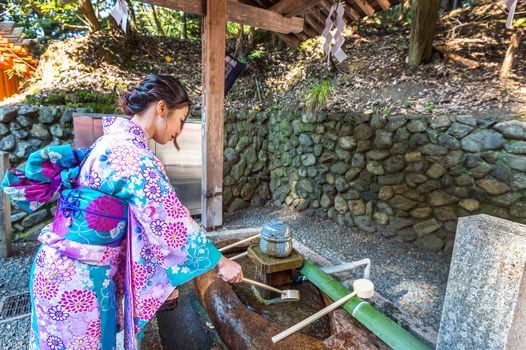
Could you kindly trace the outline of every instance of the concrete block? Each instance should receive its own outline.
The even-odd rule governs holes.
[[[526,278],[525,274],[526,260],[526,225],[516,223],[486,215],[478,215],[460,218],[457,229],[441,322],[436,350],[506,350],[517,350],[526,349]]]

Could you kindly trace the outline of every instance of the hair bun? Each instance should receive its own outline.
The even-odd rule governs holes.
[[[186,91],[181,83],[175,78],[171,76],[162,74],[156,75],[150,74],[142,81],[138,85],[134,84],[129,84],[127,90],[120,96],[118,103],[125,114],[130,115],[138,113],[147,108],[150,103],[157,101],[164,100],[167,104],[169,108],[179,108],[183,106],[191,107],[191,102]]]
[[[141,92],[148,92],[148,89],[144,88],[146,87],[139,86],[132,84],[129,85],[129,90],[131,89]]]

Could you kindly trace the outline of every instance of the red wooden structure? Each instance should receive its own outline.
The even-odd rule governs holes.
[[[4,22],[0,24],[0,101],[1,101],[19,92],[19,84],[21,79],[33,75],[39,62],[28,54],[28,50],[26,46],[27,41],[22,38],[23,28],[15,28],[15,23],[11,22]]]

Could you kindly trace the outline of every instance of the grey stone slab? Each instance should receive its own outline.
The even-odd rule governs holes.
[[[524,278],[526,259],[526,226],[486,215],[478,215],[460,218],[458,224],[439,333],[436,350],[477,350],[482,349],[487,350],[526,349],[526,300],[524,296],[526,289]]]

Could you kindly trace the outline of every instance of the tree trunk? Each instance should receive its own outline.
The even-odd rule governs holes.
[[[82,14],[83,14],[89,25],[89,31],[91,32],[95,32],[100,30],[101,29],[99,21],[96,15],[90,0],[79,0],[79,9]]]
[[[163,29],[160,21],[157,15],[157,12],[155,8],[155,5],[151,5],[152,11],[153,16],[157,31],[158,35],[163,36],[165,36],[165,33]]]
[[[509,45],[501,68],[500,75],[501,80],[508,78],[511,72],[515,55],[519,49],[520,45],[524,33],[521,29],[516,29],[511,36],[510,44]]]
[[[131,17],[130,26],[132,32],[138,32],[137,20],[135,12],[135,10],[131,1],[130,0],[126,0],[127,5],[129,10],[130,16]]]
[[[120,27],[112,16],[111,15],[107,17],[107,20],[110,25],[111,31],[119,31],[121,30]]]
[[[255,47],[255,28],[251,26],[250,29],[250,31],[248,35],[248,42],[247,49],[248,51],[252,51]]]
[[[441,3],[441,11],[442,13],[446,13],[450,11],[451,9],[451,0],[442,0]]]
[[[238,36],[236,46],[234,53],[234,56],[237,57],[241,56],[244,57],[245,55],[244,48],[245,46],[244,41],[245,43],[244,30],[244,25],[239,23],[238,28]]]
[[[188,36],[187,35],[187,16],[185,12],[181,11],[182,24],[181,35],[181,39],[186,40],[187,40]]]
[[[409,64],[415,66],[429,62],[432,55],[432,46],[439,10],[440,0],[413,0],[412,6],[413,16],[411,28],[411,32],[409,54]]]

